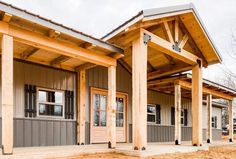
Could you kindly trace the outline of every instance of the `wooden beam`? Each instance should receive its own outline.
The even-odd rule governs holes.
[[[20,55],[22,60],[26,60],[27,59],[38,51],[40,50],[37,48],[30,47],[28,48]]]
[[[209,94],[208,93],[206,102],[207,114],[207,124],[206,135],[207,143],[211,143],[212,141],[212,96],[213,95]]]
[[[152,33],[146,30],[142,29],[142,32],[150,36],[151,38],[151,39],[148,43],[149,46],[162,52],[171,56],[188,64],[193,65],[197,64],[197,60],[199,60],[199,58],[195,55],[183,49],[180,52],[173,49],[173,44],[167,41]]]
[[[13,95],[13,38],[10,36],[3,34],[2,39],[2,87],[1,92],[2,98],[1,96],[2,102],[2,144],[3,154],[12,154],[13,152],[13,100],[14,102]]]
[[[60,41],[56,39],[49,38],[46,36],[19,28],[20,27],[10,25],[3,22],[0,22],[0,33],[5,33],[14,37],[14,40],[25,44],[30,45],[53,52],[63,55],[93,63],[107,67],[112,66],[116,66],[116,60],[110,57],[104,55],[100,55],[93,51],[82,48],[65,42]]]
[[[64,55],[60,55],[60,56],[56,58],[50,62],[50,65],[58,65],[69,60],[70,58],[71,60],[71,57],[65,56]]]
[[[81,71],[77,73],[77,79],[79,79],[78,83],[79,83],[78,91],[76,91],[80,94],[77,94],[78,100],[79,101],[78,104],[77,111],[78,109],[77,124],[77,144],[82,145],[86,144],[85,143],[85,117],[86,97],[86,70],[81,70]]]
[[[186,71],[191,70],[192,67],[190,66],[186,66],[188,67],[173,67],[167,70],[168,69],[164,70],[159,70],[148,73],[148,80],[152,80],[158,78],[170,75],[183,72]]]
[[[143,42],[144,34],[140,31],[140,36],[137,40],[133,41],[132,58],[132,93],[133,91],[132,100],[132,121],[133,123],[132,128],[133,136],[132,134],[133,140],[133,146],[134,150],[145,150],[147,145],[147,92],[147,45]]]
[[[85,70],[93,68],[97,66],[96,64],[90,63],[87,63],[80,65],[75,68],[76,73],[77,72],[80,72],[81,70]]]
[[[234,118],[234,114],[233,116],[234,112],[233,107],[233,102],[231,99],[229,102],[228,113],[229,111],[229,142],[233,142],[234,140],[234,120],[233,122]]]
[[[181,144],[181,86],[177,84],[175,84],[175,95],[174,93],[175,97],[175,144],[177,145]]]
[[[49,35],[50,38],[55,38],[59,37],[61,33],[59,31],[55,30],[50,30],[48,35]]]
[[[108,69],[108,121],[108,148],[115,148],[116,146],[116,67],[114,66],[110,66]]]
[[[179,41],[179,21],[177,20],[175,20],[175,42],[178,43]]]
[[[183,37],[183,38],[180,43],[179,46],[179,48],[183,49],[183,48],[187,42],[189,38],[189,37],[186,33]]]
[[[187,35],[188,35],[188,41],[190,45],[195,51],[198,56],[202,59],[203,65],[205,67],[209,66],[208,65],[208,62],[207,62],[205,57],[202,55],[201,50],[200,50],[192,37],[185,26],[181,20],[182,19],[177,19],[179,20],[179,24],[181,31]]]
[[[169,42],[173,44],[174,44],[174,40],[170,29],[168,23],[169,22],[165,22],[163,23],[164,25],[165,31],[168,37]]]
[[[197,146],[202,146],[202,68],[201,64],[198,64],[194,66],[192,70],[192,145]]]
[[[209,88],[203,87],[203,90],[202,90],[204,94],[212,94],[212,96],[220,98],[227,100],[232,100],[234,97],[228,94],[214,90]],[[190,82],[179,80],[178,83],[179,84],[184,88],[190,90],[192,89],[192,86]]]
[[[5,12],[3,15],[2,20],[3,21],[7,23],[9,23],[12,17],[12,15],[8,13]]]

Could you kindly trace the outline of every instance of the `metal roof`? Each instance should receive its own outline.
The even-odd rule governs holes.
[[[165,7],[152,9],[143,10],[141,11],[135,16],[130,19],[113,30],[101,38],[104,40],[108,40],[110,39],[124,30],[137,22],[142,20],[143,19],[152,17],[157,16],[169,16],[166,14],[172,13],[176,13],[180,12],[185,11],[193,12],[199,22],[205,33],[210,42],[218,56],[220,61],[222,61],[222,59],[219,52],[210,35],[203,23],[193,3],[188,3],[190,4],[178,5],[169,7]]]
[[[102,40],[91,36],[79,31],[69,27],[63,25],[46,18],[40,16],[28,11],[22,9],[7,3],[0,1],[0,10],[4,12],[8,13],[14,16],[27,20],[40,25],[46,27],[50,29],[55,30],[70,36],[84,41],[95,45],[108,50],[119,53],[123,53],[123,50],[120,48]]]

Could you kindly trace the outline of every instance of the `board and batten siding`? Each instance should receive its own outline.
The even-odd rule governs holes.
[[[50,68],[38,65],[16,61],[14,61],[14,113],[14,117],[18,117],[19,118],[24,117],[24,85],[26,84],[30,84],[45,88],[63,90],[74,90],[75,94],[75,98],[76,96],[76,78],[75,74],[67,71],[64,71]],[[0,103],[1,101],[1,92],[0,94]],[[0,109],[0,117],[1,115],[1,107]]]
[[[13,79],[14,88],[13,86],[14,92],[14,147],[40,146],[66,145],[71,145],[76,144],[76,123],[75,119],[68,119],[38,118],[40,117],[32,118],[25,118],[24,113],[25,105],[24,98],[24,85],[27,84],[35,85],[38,87],[60,90],[70,90],[75,92],[75,105],[76,103],[76,74],[71,72],[55,69],[39,65],[28,63],[18,61],[14,60],[14,81]],[[0,103],[1,101],[1,90],[0,92]],[[1,116],[1,107],[0,105],[0,118]],[[0,137],[0,143],[1,141],[1,135]],[[1,81],[0,86],[1,88]],[[76,118],[76,112],[75,115]],[[0,131],[1,134],[1,128]]]

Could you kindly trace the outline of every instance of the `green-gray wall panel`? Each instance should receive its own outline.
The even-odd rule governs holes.
[[[155,125],[154,125],[148,125],[147,128],[147,141],[150,142],[174,142],[174,126]],[[191,141],[192,135],[192,127],[181,127],[181,131],[182,131],[181,135],[182,141]],[[212,133],[213,140],[221,140],[222,131],[219,129],[214,129],[213,128]],[[129,124],[129,142],[132,142],[132,124]],[[206,140],[206,131],[207,130],[203,129],[203,140]]]
[[[46,146],[67,145],[72,145],[76,144],[76,123],[75,121],[55,120],[33,119],[19,118],[14,118],[14,147],[20,147],[41,146]],[[1,143],[1,128],[1,124],[0,127],[0,145]],[[0,123],[2,123],[1,120],[0,118]]]

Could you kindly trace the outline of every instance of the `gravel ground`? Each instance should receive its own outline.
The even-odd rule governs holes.
[[[209,151],[201,151],[189,153],[178,153],[165,155],[148,157],[143,159],[146,159],[188,159],[236,159],[236,146],[230,145],[232,146],[218,146],[210,147]],[[78,157],[74,157],[68,158],[66,159],[115,159],[119,158],[120,159],[141,159],[138,157],[126,156],[121,154],[111,153],[106,153],[102,154],[84,155]]]

